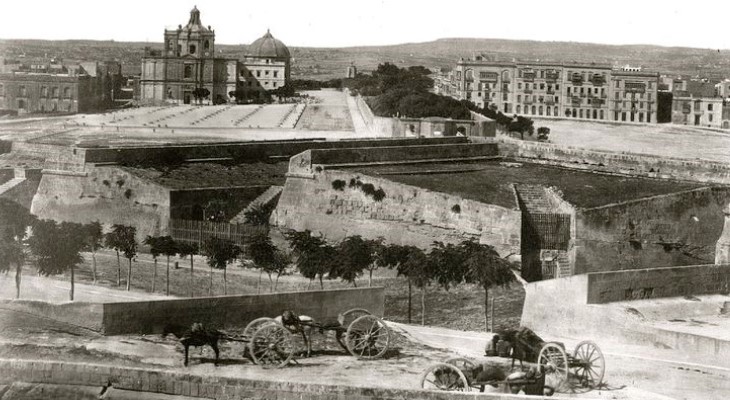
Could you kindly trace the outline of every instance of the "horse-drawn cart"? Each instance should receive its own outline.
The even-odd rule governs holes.
[[[382,357],[388,350],[390,343],[390,330],[384,321],[364,309],[358,308],[348,310],[338,316],[337,321],[317,321],[305,316],[299,316],[286,311],[281,317],[273,318],[263,317],[252,321],[247,328],[250,331],[254,331],[252,345],[252,356],[257,362],[260,352],[263,348],[257,344],[270,342],[268,333],[270,329],[274,333],[273,328],[263,329],[274,325],[285,328],[291,334],[301,334],[307,346],[307,353],[311,352],[311,333],[315,331],[322,333],[329,331],[334,332],[338,344],[352,355],[360,359],[376,359]]]
[[[485,388],[492,387],[492,391],[498,391],[504,393],[517,393],[521,391],[527,394],[551,396],[554,392],[554,388],[546,384],[545,373],[543,369],[534,368],[526,372],[518,372],[507,375],[502,369],[496,366],[487,366],[478,364],[474,361],[466,358],[453,358],[441,363],[437,363],[429,367],[422,373],[420,383],[421,388],[429,390],[454,391],[470,391],[475,388],[484,393]]]
[[[420,386],[427,389],[444,390],[468,390],[475,387],[483,388],[487,385],[507,385],[506,389],[517,387],[521,385],[528,387],[536,384],[540,387],[540,382],[532,380],[536,376],[542,377],[542,385],[558,391],[566,391],[573,390],[579,385],[585,388],[595,389],[602,384],[605,370],[605,361],[602,351],[593,341],[581,341],[571,353],[567,352],[563,343],[555,342],[546,342],[529,329],[523,328],[500,333],[496,338],[511,343],[512,369],[516,360],[531,362],[537,364],[532,370],[532,377],[528,375],[517,381],[478,379],[477,375],[481,366],[471,360],[459,358],[449,360],[445,363],[439,363],[432,366],[424,372]],[[543,394],[539,387],[534,389],[535,394]]]

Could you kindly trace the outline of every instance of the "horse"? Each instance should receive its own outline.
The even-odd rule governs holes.
[[[220,352],[219,351],[218,343],[221,338],[226,337],[223,333],[217,330],[199,323],[193,323],[189,329],[174,325],[165,327],[163,334],[165,337],[169,332],[178,338],[180,342],[184,347],[185,351],[184,366],[188,366],[189,356],[189,346],[199,347],[207,345],[211,347],[215,354],[215,358],[214,365],[218,365]]]

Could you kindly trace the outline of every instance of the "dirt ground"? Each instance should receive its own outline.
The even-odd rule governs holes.
[[[592,149],[657,155],[661,156],[694,159],[700,159],[724,162],[730,162],[730,132],[720,132],[692,127],[669,124],[649,125],[608,124],[579,121],[554,120],[535,120],[535,127],[547,126],[551,129],[549,140],[555,144]]]

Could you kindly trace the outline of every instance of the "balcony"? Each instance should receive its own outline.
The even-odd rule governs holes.
[[[528,94],[532,94],[533,92],[533,90],[531,89],[524,89],[524,93]]]
[[[547,89],[546,93],[550,95],[554,95],[555,94],[555,90],[553,89]]]
[[[534,102],[532,98],[527,97],[524,99],[524,103],[527,104],[534,104]]]
[[[544,102],[546,105],[553,105],[555,104],[555,100],[551,98],[547,99],[545,99]]]
[[[603,106],[603,102],[597,99],[593,101],[592,100],[591,106],[594,108],[601,108]]]
[[[582,103],[582,99],[579,97],[572,97],[572,104],[575,105],[580,105]]]
[[[571,80],[571,84],[573,84],[575,86],[582,86],[583,84],[583,80],[581,79],[573,79],[575,80]]]

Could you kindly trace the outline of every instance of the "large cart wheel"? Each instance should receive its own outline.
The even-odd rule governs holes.
[[[581,341],[576,347],[573,356],[575,360],[575,373],[578,377],[583,385],[592,389],[600,386],[604,377],[605,367],[605,360],[601,350],[596,343],[589,341]]]
[[[261,327],[266,324],[271,323],[275,323],[275,320],[273,318],[265,317],[255,319],[248,323],[244,329],[243,334],[243,338],[250,340],[255,332]]]
[[[386,324],[379,318],[373,315],[363,315],[354,320],[348,327],[345,336],[345,343],[349,352],[354,356],[360,359],[374,359],[382,357],[389,348],[390,338],[390,331]]]
[[[452,358],[448,359],[445,363],[452,365],[456,367],[463,372],[466,371],[470,371],[475,369],[477,365],[474,361],[466,358],[456,357],[458,358]]]
[[[545,384],[552,387],[557,391],[564,387],[568,379],[569,367],[567,356],[563,348],[560,344],[553,342],[549,342],[544,345],[540,351],[538,358],[538,364],[544,367],[545,378],[546,378]]]
[[[438,363],[429,367],[421,376],[420,384],[422,389],[430,390],[451,391],[460,391],[467,392],[471,390],[468,380],[459,368],[453,365],[445,363]]]
[[[345,351],[349,351],[346,343],[345,342],[344,335],[348,326],[356,319],[364,315],[372,315],[368,310],[361,308],[353,308],[355,309],[350,309],[338,315],[338,322],[343,329],[336,330],[335,336],[338,343]]]
[[[292,335],[288,330],[281,325],[273,323],[262,326],[254,333],[249,346],[250,353],[252,358],[255,363],[260,365],[264,368],[281,368],[287,365],[293,357],[295,350]]]

